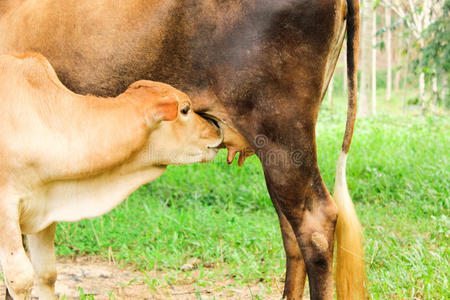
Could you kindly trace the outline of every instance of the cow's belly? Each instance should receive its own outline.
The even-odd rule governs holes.
[[[37,189],[34,193],[23,198],[22,205],[21,227],[24,234],[32,234],[40,231],[54,222],[64,221],[73,222],[83,219],[96,217],[107,213],[119,204],[129,195],[140,186],[153,180],[160,176],[164,171],[164,167],[154,167],[131,173],[120,172],[120,170],[87,179],[55,181],[46,184]]]

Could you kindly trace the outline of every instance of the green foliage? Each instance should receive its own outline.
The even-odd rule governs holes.
[[[441,2],[443,7],[441,16],[423,31],[421,38],[425,41],[425,47],[420,48],[420,57],[415,60],[414,64],[416,72],[423,72],[427,74],[435,74],[437,69],[447,73],[450,73],[450,0],[437,0],[435,5]]]
[[[422,73],[426,74],[428,81],[435,76],[443,77],[444,76],[448,77],[450,72],[450,0],[438,0],[436,4],[442,3],[442,9],[440,17],[423,31],[421,39],[425,40],[425,46],[420,48],[418,57],[413,62],[413,69],[417,74]],[[450,96],[448,93],[448,86],[440,88],[447,88],[447,94],[443,95],[444,99],[439,99],[439,93],[434,97],[437,97],[439,102],[443,102],[445,107],[450,107]]]
[[[450,96],[448,93],[448,84],[445,79],[449,75],[450,71],[450,0],[437,0],[430,4],[434,7],[428,11],[424,11],[425,7],[424,3],[416,2],[418,5],[409,7],[398,4],[393,4],[389,1],[383,1],[386,7],[395,7],[403,12],[398,14],[396,18],[390,27],[382,27],[376,33],[382,38],[386,31],[396,31],[397,36],[401,36],[401,55],[408,56],[408,61],[404,63],[410,67],[412,73],[416,75],[425,74],[425,80],[429,82],[432,78],[437,78],[440,85],[438,88],[443,89],[447,94],[439,93],[433,94],[431,98],[438,104],[444,103],[444,107],[450,107]],[[376,45],[382,50],[384,49],[384,42],[382,41]],[[426,24],[424,20],[428,18],[431,20],[432,24]]]

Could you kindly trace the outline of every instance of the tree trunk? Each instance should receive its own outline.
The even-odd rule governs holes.
[[[421,108],[423,114],[425,111],[425,73],[423,72],[420,73],[419,82],[419,101]]]
[[[394,92],[398,92],[400,90],[400,86],[401,74],[402,73],[400,68],[396,68],[398,69],[395,71],[394,90]]]
[[[431,110],[433,114],[437,109],[438,102],[439,98],[438,87],[438,75],[436,71],[436,74],[433,75],[432,82],[432,93]]]
[[[403,108],[403,112],[406,113],[407,111],[406,93],[407,87],[407,82],[409,70],[409,64],[410,54],[411,52],[409,48],[411,44],[411,37],[412,39],[411,32],[408,37],[407,47],[406,51],[407,51],[406,59],[404,69],[404,76],[403,91],[402,104]]]
[[[372,42],[373,10],[373,0],[363,0],[363,7],[362,11],[363,15],[362,21],[361,42],[361,62],[360,66],[361,74],[360,101],[360,105],[358,111],[360,117],[367,117],[371,115],[371,82],[372,60],[371,58],[372,54]]]
[[[347,58],[346,53],[347,53],[346,49],[346,45],[345,42],[343,48],[341,52],[343,65],[343,81],[342,79],[343,85],[343,95],[347,95]]]
[[[376,114],[376,93],[377,89],[376,84],[377,83],[376,76],[376,54],[377,50],[376,45],[377,42],[376,37],[376,18],[376,11],[377,10],[373,9],[372,30],[372,67],[371,65],[372,73],[371,79],[372,83],[371,104],[371,114],[374,115]]]
[[[387,64],[387,68],[386,89],[386,99],[388,102],[391,98],[392,86],[392,46],[391,42],[392,38],[391,25],[391,10],[389,7],[385,7],[385,25],[388,29],[386,33],[386,46]]]
[[[334,85],[334,74],[333,74],[329,83],[328,89],[327,92],[327,96],[331,113],[335,112],[334,111],[334,99],[333,95]]]
[[[446,108],[450,106],[450,103],[447,102],[450,100],[450,98],[448,86],[448,77],[447,72],[443,71],[441,77],[441,93],[440,98],[443,103],[444,107]]]

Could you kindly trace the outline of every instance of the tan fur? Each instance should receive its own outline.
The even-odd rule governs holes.
[[[322,234],[318,232],[314,232],[312,235],[311,239],[312,243],[318,250],[322,252],[326,252],[328,249],[328,243],[326,237]]]
[[[364,265],[364,255],[362,245],[362,230],[354,207],[348,191],[345,172],[346,170],[346,162],[347,154],[341,152],[339,157],[336,174],[336,180],[333,197],[338,207],[339,212],[335,234],[337,242],[336,259],[336,271],[335,276],[338,299],[351,300],[366,299],[366,277]]]
[[[93,96],[81,96],[71,92],[62,85],[48,61],[40,54],[0,55],[0,151],[0,212],[6,216],[0,218],[0,262],[5,275],[8,288],[15,300],[28,297],[32,282],[32,267],[23,249],[20,237],[21,233],[30,234],[31,257],[38,276],[38,291],[43,299],[54,298],[54,282],[55,276],[53,250],[54,223],[60,221],[74,221],[101,215],[111,210],[142,184],[152,181],[163,173],[167,165],[210,161],[217,154],[217,146],[222,143],[223,138],[218,128],[192,111],[185,112],[191,105],[190,99],[183,93],[166,84],[149,81],[137,81],[118,97],[100,99]]]

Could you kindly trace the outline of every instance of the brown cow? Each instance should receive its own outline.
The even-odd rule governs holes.
[[[215,117],[225,132],[225,143],[230,150],[230,161],[236,151],[250,149],[258,155],[263,167],[269,192],[279,217],[286,254],[287,267],[284,294],[288,299],[301,299],[307,272],[309,279],[311,299],[332,299],[332,271],[335,225],[337,219],[337,294],[340,299],[356,299],[364,297],[364,272],[361,242],[361,229],[348,193],[345,178],[345,163],[351,140],[356,113],[356,71],[358,40],[359,6],[357,0],[111,0],[102,1],[36,0],[3,0],[0,10],[0,51],[21,50],[36,50],[47,56],[54,66],[63,83],[78,93],[112,96],[119,94],[133,81],[143,78],[166,82],[186,92],[191,98],[196,110]],[[335,66],[347,30],[348,41],[349,110],[344,140],[337,171],[335,197],[331,197],[321,178],[317,162],[315,135],[315,126],[320,105]],[[242,138],[236,144],[236,137]]]

